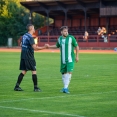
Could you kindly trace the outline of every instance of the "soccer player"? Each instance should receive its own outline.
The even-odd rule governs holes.
[[[30,71],[28,70],[32,71],[32,78],[34,86],[34,91],[41,91],[37,84],[37,80],[36,69],[36,62],[34,56],[34,50],[39,50],[47,48],[47,47],[46,43],[45,46],[41,47],[36,46],[36,45],[32,36],[35,31],[34,26],[32,24],[28,24],[27,27],[28,32],[23,35],[21,43],[21,49],[22,47],[21,51],[21,55],[20,66],[20,70],[22,70],[22,71],[19,75],[15,86],[14,89],[16,91],[23,91],[19,86],[23,78],[27,71]]]
[[[61,58],[61,64],[60,71],[62,75],[62,78],[64,86],[62,90],[63,93],[70,93],[68,89],[69,84],[71,79],[73,68],[74,70],[74,61],[78,62],[79,58],[78,56],[79,48],[78,44],[75,38],[74,37],[74,36],[68,34],[68,28],[67,26],[63,26],[60,28],[61,34],[61,36],[59,37],[57,42],[56,45],[55,45],[50,46],[49,44],[49,48],[60,48]],[[76,53],[76,57],[74,54],[74,47],[75,49]]]

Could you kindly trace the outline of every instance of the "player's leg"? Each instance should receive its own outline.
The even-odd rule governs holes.
[[[67,86],[66,87],[68,88],[71,80],[72,72],[67,72],[66,77],[66,84]]]
[[[26,70],[25,62],[24,59],[21,59],[20,62],[20,70],[22,70],[22,71],[18,76],[18,77],[14,90],[17,91],[23,91],[19,86],[21,83],[23,79],[23,78],[27,71]]]
[[[30,60],[28,64],[29,64],[29,68],[32,72],[32,79],[34,87],[34,91],[37,92],[41,91],[39,87],[38,86],[38,82],[36,70],[36,61],[34,60]]]
[[[38,86],[38,81],[36,71],[32,71],[32,78],[34,86],[34,91],[37,92],[41,91],[39,87]]]
[[[68,72],[66,73],[65,82],[65,88],[69,88],[67,87],[69,86],[72,74],[72,72]]]
[[[65,79],[63,80],[65,80],[64,93],[70,93],[68,88],[70,83],[72,72],[67,72],[65,76]]]
[[[65,77],[66,73],[62,73],[62,77],[63,85],[65,84]]]
[[[24,91],[19,87],[23,79],[23,78],[27,71],[23,70],[19,75],[14,89],[16,91]]]
[[[69,93],[69,92],[68,88],[71,80],[72,72],[74,68],[74,63],[73,62],[71,63],[67,63],[67,72],[65,76],[65,85],[64,90],[65,88],[64,93]]]
[[[65,80],[67,69],[66,64],[61,64],[60,73],[61,71],[62,76],[63,88],[61,91],[62,93],[64,91],[65,85]]]
[[[65,82],[66,72],[64,73],[62,73],[62,75],[63,87],[61,91],[62,93],[64,91],[65,87]]]

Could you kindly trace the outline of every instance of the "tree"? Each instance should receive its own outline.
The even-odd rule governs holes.
[[[33,14],[33,23],[35,27],[35,29],[39,29],[37,28],[44,26],[44,17],[38,14],[34,13]]]
[[[3,31],[1,31],[0,36],[0,45],[5,45],[7,44],[7,40],[10,36],[11,37],[13,38],[13,42],[15,42],[12,44],[16,44],[17,43],[17,39],[27,30],[25,28],[27,24],[26,21],[25,21],[27,18],[27,20],[29,19],[22,15],[25,14],[26,14],[26,16],[28,17],[27,14],[24,9],[24,8],[17,5],[16,2],[15,2],[11,0],[11,2],[8,2],[7,0],[3,3],[5,3],[2,8],[1,17],[0,15],[0,20],[1,30],[5,30]],[[24,21],[23,18],[24,20],[24,17],[25,19]]]
[[[1,15],[3,7],[4,3],[5,5],[5,0],[0,0],[0,15]]]
[[[3,45],[7,45],[7,40],[9,37],[13,38],[13,44],[16,45],[17,43],[18,38],[23,35],[26,31],[26,26],[29,22],[29,18],[30,14],[29,11],[22,6],[20,5],[20,1],[22,0],[0,0],[0,8],[1,6],[0,13],[0,45],[5,46]],[[44,17],[38,14],[34,13],[33,14],[33,19],[34,25],[36,29],[40,27],[44,26]]]

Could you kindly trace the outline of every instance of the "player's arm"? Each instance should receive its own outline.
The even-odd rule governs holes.
[[[75,47],[76,55],[75,61],[78,62],[79,60],[79,46],[77,46]]]
[[[46,49],[49,45],[47,44],[43,45],[45,46],[40,47],[36,45],[33,38],[29,38],[31,39],[29,41],[35,51]]]
[[[52,49],[56,49],[58,47],[55,45],[49,45],[48,48]]]
[[[75,61],[78,62],[79,60],[79,47],[77,42],[75,38],[73,36],[72,38],[72,44],[74,48],[75,46],[76,56]]]
[[[20,44],[20,48],[22,45],[22,41]]]
[[[59,38],[55,45],[49,45],[48,48],[53,49],[59,48],[60,47]]]
[[[33,44],[32,46],[35,51],[40,50],[46,49],[48,46],[46,43],[44,46],[40,47],[35,45],[37,44]]]

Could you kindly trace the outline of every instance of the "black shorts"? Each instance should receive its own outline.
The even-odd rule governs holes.
[[[31,70],[32,71],[36,71],[36,61],[34,60],[25,59],[21,59],[20,62],[20,70],[25,70],[26,71]]]

